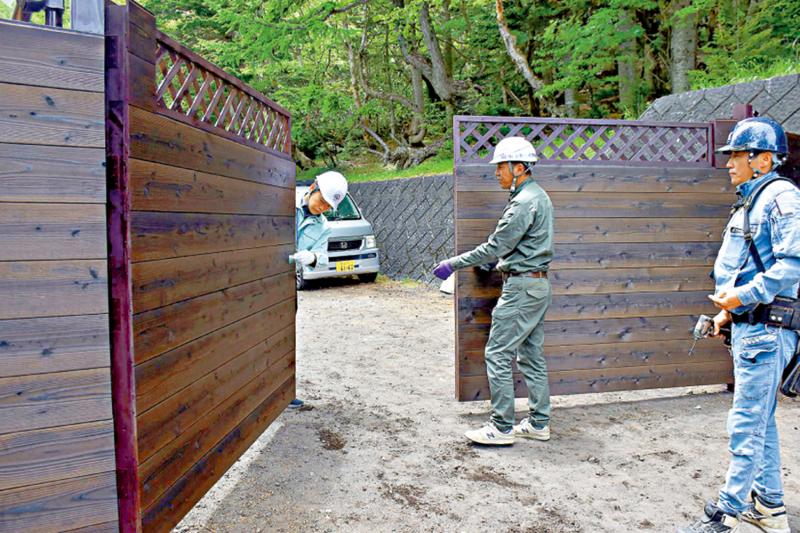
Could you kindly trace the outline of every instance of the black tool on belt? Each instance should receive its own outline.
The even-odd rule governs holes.
[[[746,313],[738,314],[731,313],[732,323],[737,324],[743,323],[754,324],[763,323],[771,326],[794,330],[800,332],[800,293],[797,298],[777,297],[769,304],[759,304],[752,310]],[[743,236],[748,245],[748,249],[759,272],[764,273],[766,269],[754,243],[749,221],[750,209],[760,194],[767,186],[776,181],[788,181],[794,185],[794,181],[778,176],[759,185],[741,205],[743,211]],[[800,343],[798,343],[794,356],[785,369],[780,390],[784,395],[792,397],[800,395]],[[739,206],[735,205],[732,214]]]

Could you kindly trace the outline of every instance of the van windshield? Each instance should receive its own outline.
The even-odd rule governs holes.
[[[347,194],[338,207],[338,209],[332,209],[325,212],[324,214],[327,220],[331,221],[342,220],[359,220],[361,216],[357,208],[351,199],[349,194]]]

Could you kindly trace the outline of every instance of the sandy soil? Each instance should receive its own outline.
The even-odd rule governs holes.
[[[504,449],[472,447],[466,443],[462,432],[487,420],[488,403],[458,403],[454,399],[453,298],[426,287],[385,281],[370,285],[342,281],[301,294],[298,321],[298,395],[307,402],[308,410],[287,410],[176,529],[180,532],[439,532],[571,532],[672,531],[698,515],[706,499],[716,496],[727,466],[725,419],[732,397],[722,386],[553,398],[553,439],[546,443],[524,441]],[[778,415],[783,447],[786,496],[793,530],[800,530],[800,402],[782,400]],[[517,401],[518,417],[525,416],[525,402]]]

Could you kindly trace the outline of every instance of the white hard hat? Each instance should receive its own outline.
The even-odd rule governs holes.
[[[528,140],[523,137],[508,137],[500,141],[495,148],[493,156],[490,164],[495,164],[505,162],[535,162],[539,159],[533,146]]]
[[[345,177],[340,173],[333,171],[329,171],[317,176],[316,181],[322,195],[325,200],[333,209],[337,209],[339,204],[344,198],[348,190],[348,185]]]

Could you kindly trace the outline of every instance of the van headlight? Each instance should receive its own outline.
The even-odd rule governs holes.
[[[365,248],[376,248],[377,246],[376,239],[374,235],[367,235],[365,238]]]

